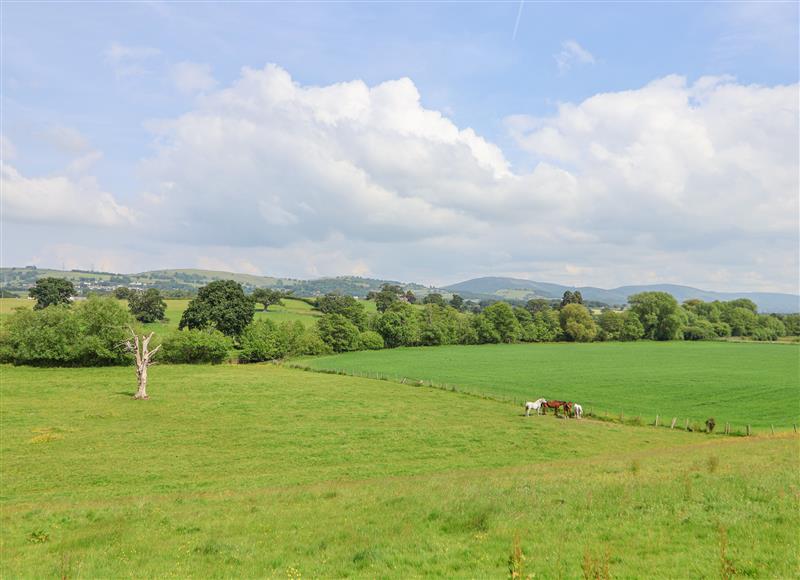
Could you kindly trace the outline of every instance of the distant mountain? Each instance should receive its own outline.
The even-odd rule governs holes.
[[[741,298],[748,298],[758,305],[759,311],[783,313],[800,311],[800,296],[791,294],[756,292],[720,292],[708,291],[686,286],[667,284],[625,286],[612,289],[604,289],[590,286],[578,287],[513,278],[495,277],[485,277],[468,280],[444,287],[447,291],[456,292],[466,297],[480,297],[513,298],[523,300],[534,298],[556,299],[561,297],[565,291],[580,291],[584,300],[600,302],[610,305],[624,305],[630,295],[646,291],[661,291],[670,293],[680,302],[694,298],[706,301],[720,300],[725,301]]]

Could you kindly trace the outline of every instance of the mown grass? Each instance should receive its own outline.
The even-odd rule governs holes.
[[[534,400],[540,397],[576,401],[600,414],[642,416],[645,422],[654,420],[657,413],[664,422],[678,416],[682,425],[686,417],[701,422],[713,416],[719,429],[728,421],[742,430],[747,423],[762,428],[791,429],[800,415],[800,348],[794,345],[740,343],[638,342],[634,343],[552,344],[525,344],[410,348],[349,353],[301,361],[312,368],[362,373],[381,373],[385,375],[456,385],[462,390],[518,401]]]
[[[554,418],[526,418],[511,404],[436,390],[356,378],[308,373],[269,365],[155,366],[151,371],[151,401],[133,402],[133,369],[41,369],[1,367],[2,530],[0,572],[3,577],[301,577],[499,577],[507,575],[516,536],[524,573],[542,577],[581,577],[587,567],[607,568],[613,577],[715,577],[721,573],[720,545],[724,530],[727,564],[744,576],[791,577],[798,570],[798,439],[792,436],[731,438]]]

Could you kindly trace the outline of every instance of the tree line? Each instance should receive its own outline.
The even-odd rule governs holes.
[[[429,294],[421,300],[398,286],[385,285],[371,296],[378,312],[369,313],[360,299],[331,292],[319,298],[304,299],[321,313],[314,326],[308,327],[299,321],[276,323],[267,318],[253,319],[257,303],[265,310],[287,296],[279,291],[260,289],[247,296],[237,281],[214,281],[202,287],[183,313],[177,331],[163,338],[160,360],[176,363],[220,363],[237,354],[239,362],[256,362],[347,351],[417,346],[567,341],[708,340],[742,336],[757,340],[773,340],[786,335],[800,336],[800,314],[782,315],[759,314],[755,304],[748,299],[708,302],[689,300],[681,304],[666,292],[645,292],[630,296],[628,308],[621,311],[607,309],[594,314],[584,305],[580,292],[566,292],[560,301],[534,299],[519,307],[506,302],[474,303],[453,295],[448,301],[440,294]],[[0,336],[0,361],[36,365],[88,366],[129,364],[131,355],[123,349],[130,324],[162,321],[167,307],[158,290],[118,292],[118,297],[128,299],[127,310],[117,299],[94,297],[72,304],[69,280],[42,278],[29,292],[37,301],[33,310],[20,309],[10,316]]]

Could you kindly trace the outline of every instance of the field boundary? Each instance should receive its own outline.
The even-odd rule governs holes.
[[[593,406],[588,406],[584,411],[583,416],[597,421],[614,423],[628,426],[662,428],[681,431],[737,437],[744,437],[756,435],[756,430],[750,425],[733,425],[728,422],[717,422],[713,432],[708,433],[704,421],[685,417],[669,417],[654,413],[654,420],[645,420],[641,414],[626,416],[623,409],[612,413],[604,409],[597,409]],[[312,373],[331,374],[389,382],[417,387],[424,387],[452,392],[482,399],[521,406],[525,405],[525,400],[477,392],[457,384],[436,382],[432,380],[415,379],[377,372],[369,372],[346,369],[321,369],[297,362],[284,362],[275,364]],[[775,435],[799,431],[796,424],[782,430],[780,424],[776,430],[774,424],[770,429],[759,427],[760,435]]]

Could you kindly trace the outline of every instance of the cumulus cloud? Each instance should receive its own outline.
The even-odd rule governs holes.
[[[200,92],[205,92],[214,88],[217,84],[211,72],[211,67],[206,64],[187,62],[180,62],[171,67],[170,75],[173,83],[178,90],[187,94],[194,94]]]
[[[702,78],[690,85],[683,77],[671,76],[652,82],[641,89],[596,95],[579,104],[562,104],[554,117],[538,119],[515,117],[508,122],[519,144],[538,157],[567,168],[577,181],[585,228],[612,237],[639,236],[650,244],[668,247],[705,247],[738,236],[793,236],[797,230],[798,202],[798,85],[769,87],[742,86],[727,78]]]
[[[575,40],[567,40],[562,43],[562,50],[554,55],[557,64],[560,72],[564,73],[571,69],[574,64],[595,64],[595,57]]]
[[[13,222],[35,224],[77,225],[110,227],[134,223],[134,212],[129,208],[118,203],[110,193],[102,191],[94,178],[85,176],[76,180],[64,176],[27,178],[9,164],[3,162],[0,166],[0,177],[3,189],[4,219]]]
[[[514,174],[500,149],[468,128],[462,130],[439,112],[422,107],[415,83],[405,78],[370,87],[359,80],[320,87],[298,85],[282,68],[271,65],[259,70],[244,68],[241,79],[230,87],[201,97],[197,109],[178,118],[151,125],[161,145],[158,155],[142,164],[150,195],[162,199],[161,213],[177,239],[199,244],[212,230],[218,243],[279,246],[302,240],[323,240],[335,234],[371,242],[391,242],[438,237],[454,231],[483,232],[494,215],[521,221],[534,212],[552,211],[571,199],[574,183],[568,173],[544,163],[528,174]]]

